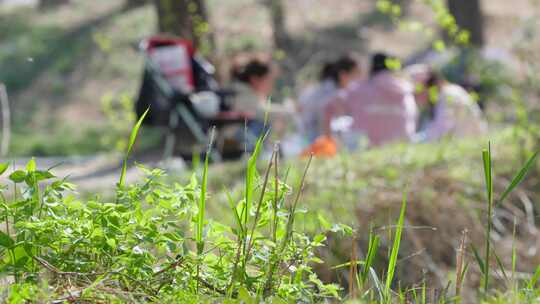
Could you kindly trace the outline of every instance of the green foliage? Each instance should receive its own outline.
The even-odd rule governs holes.
[[[126,173],[127,167],[127,163],[134,145],[140,128],[144,120],[150,109],[148,108],[139,119],[133,128],[130,135],[126,153],[125,152],[125,157],[122,165],[122,169],[119,182],[118,184],[121,189],[124,185],[124,181]]]
[[[292,224],[296,209],[285,204],[290,193],[289,188],[280,181],[276,186],[276,192],[265,191],[258,176],[253,172],[250,193],[261,197],[256,206],[252,204],[248,210],[245,200],[230,203],[245,209],[242,224],[237,227],[229,226],[203,216],[206,202],[205,178],[200,185],[195,175],[187,185],[163,183],[164,171],[157,169],[151,170],[141,167],[146,176],[141,183],[118,187],[116,199],[110,201],[97,198],[83,201],[73,194],[74,186],[64,179],[57,179],[51,172],[39,170],[32,159],[25,169],[10,173],[9,178],[18,188],[13,201],[3,200],[0,218],[5,219],[6,232],[0,233],[0,272],[4,277],[13,278],[14,283],[8,286],[7,296],[15,302],[43,299],[43,293],[50,299],[66,299],[73,296],[78,301],[132,302],[149,301],[215,302],[230,298],[232,302],[259,302],[263,295],[277,302],[309,302],[338,297],[338,286],[322,284],[313,271],[312,262],[319,261],[314,254],[315,249],[323,245],[324,238],[312,238],[298,230]],[[252,223],[251,235],[245,234],[247,223]],[[292,206],[296,206],[301,188],[299,187]],[[6,186],[1,189],[4,198],[10,189]],[[275,228],[275,239],[269,231]],[[43,288],[45,281],[49,287]],[[275,204],[276,194],[279,202]]]

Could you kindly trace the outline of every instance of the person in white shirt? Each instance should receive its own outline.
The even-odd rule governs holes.
[[[434,141],[446,137],[468,137],[481,135],[487,133],[487,123],[479,107],[470,94],[463,88],[447,81],[435,71],[429,70],[425,81],[421,83],[421,87],[416,93],[416,100],[420,107],[424,108],[429,118],[416,137],[416,141]]]

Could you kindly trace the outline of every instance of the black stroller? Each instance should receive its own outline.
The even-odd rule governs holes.
[[[185,40],[158,36],[143,40],[138,46],[145,57],[145,68],[139,97],[136,103],[136,112],[139,117],[149,108],[149,112],[143,124],[165,128],[167,132],[164,154],[168,157],[174,154],[189,157],[196,153],[203,153],[210,140],[211,129],[215,126],[215,147],[212,151],[211,157],[213,161],[219,161],[224,157],[229,158],[241,156],[244,150],[242,143],[236,142],[225,134],[224,130],[234,128],[241,128],[253,117],[247,113],[230,111],[229,98],[233,96],[234,92],[220,89],[214,77],[214,69],[212,65],[196,55],[191,43]]]

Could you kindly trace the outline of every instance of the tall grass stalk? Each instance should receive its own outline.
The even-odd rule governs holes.
[[[272,254],[272,256],[277,258],[269,260],[269,268],[267,276],[267,280],[265,286],[264,294],[267,295],[273,287],[272,288],[273,282],[273,275],[278,265],[280,264],[281,260],[279,253],[284,251],[286,247],[289,243],[289,241],[292,236],[294,226],[294,222],[297,205],[304,188],[308,170],[309,170],[313,158],[313,154],[309,158],[298,186],[296,195],[293,202],[289,208],[289,212],[286,224],[286,229],[285,234],[277,251]]]
[[[248,247],[246,253],[244,257],[244,264],[246,264],[249,258],[250,252],[254,243],[254,236],[255,230],[259,221],[260,217],[261,208],[263,204],[264,197],[266,190],[271,169],[273,164],[273,160],[275,156],[275,152],[273,152],[265,172],[264,179],[260,195],[256,209],[254,220],[252,225],[248,242]]]
[[[484,168],[485,182],[487,198],[487,216],[485,253],[483,278],[483,282],[484,296],[487,296],[489,284],[491,240],[490,237],[492,226],[493,195],[493,172],[492,168],[491,147],[491,143],[488,143],[488,149],[482,150],[482,156]]]
[[[150,109],[151,108],[148,108],[139,119],[132,129],[129,139],[127,150],[123,161],[121,174],[120,177],[119,182],[118,184],[119,188],[123,188],[125,183],[125,179],[127,168],[127,163],[133,147],[135,143],[138,133],[139,130],[144,120]]]
[[[466,242],[467,236],[467,231],[466,229],[462,231],[462,236],[459,247],[456,254],[456,267],[455,276],[456,274],[455,283],[455,294],[457,302],[461,302],[461,289],[464,277],[465,272],[464,271],[466,267],[464,267],[465,263]]]
[[[272,231],[271,229],[272,236],[272,240],[275,246],[277,240],[278,219],[279,201],[279,171],[278,167],[279,161],[279,144],[276,144],[274,148],[274,197],[272,203]]]
[[[512,288],[514,295],[515,293],[516,296],[517,292],[518,285],[515,279],[516,269],[517,254],[516,243],[516,231],[517,221],[515,216],[514,215],[513,221],[512,242],[512,247],[511,274]]]
[[[205,158],[201,186],[198,208],[198,211],[196,219],[196,238],[197,253],[199,260],[204,250],[204,238],[203,234],[204,226],[206,205],[207,187],[207,180],[209,160],[210,155],[215,132],[215,128],[212,128],[210,139],[206,153]],[[197,288],[198,290],[200,275],[200,260],[197,264]]]
[[[403,227],[407,202],[407,195],[405,191],[403,194],[402,204],[394,238],[390,259],[387,272],[385,288],[385,298],[387,303],[391,303],[391,287],[395,272],[398,258],[398,254],[400,246],[401,238]]]
[[[350,260],[349,283],[349,292],[353,300],[357,298],[357,294],[355,282],[358,278],[358,268],[357,242],[356,237],[353,233],[353,236],[351,240],[351,256]]]
[[[380,238],[378,235],[373,234],[373,230],[370,230],[370,233],[368,249],[366,256],[363,272],[361,274],[361,282],[362,286],[364,286],[368,278],[370,269],[371,269],[378,251]]]
[[[536,159],[540,152],[540,150],[538,150],[531,156],[520,170],[514,177],[506,189],[498,200],[496,206],[498,207],[506,198],[523,180],[530,169],[534,164]]]
[[[251,207],[251,201],[255,187],[255,182],[257,174],[256,164],[266,135],[259,137],[256,143],[255,148],[252,154],[248,159],[247,163],[246,172],[244,194],[244,199],[239,217],[240,219],[240,225],[242,228],[239,232],[237,243],[237,251],[235,257],[231,279],[231,280],[227,289],[227,295],[231,298],[234,289],[234,285],[238,277],[238,267],[242,260],[242,256],[245,257],[247,249],[247,234],[249,214]]]

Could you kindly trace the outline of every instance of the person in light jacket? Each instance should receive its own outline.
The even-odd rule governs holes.
[[[319,83],[307,88],[299,97],[299,112],[302,132],[309,143],[313,143],[318,137],[324,134],[324,111],[329,101],[335,97],[339,90],[347,87],[350,83],[358,78],[360,70],[355,59],[350,56],[346,55],[334,61],[330,61],[324,64],[319,77]]]

